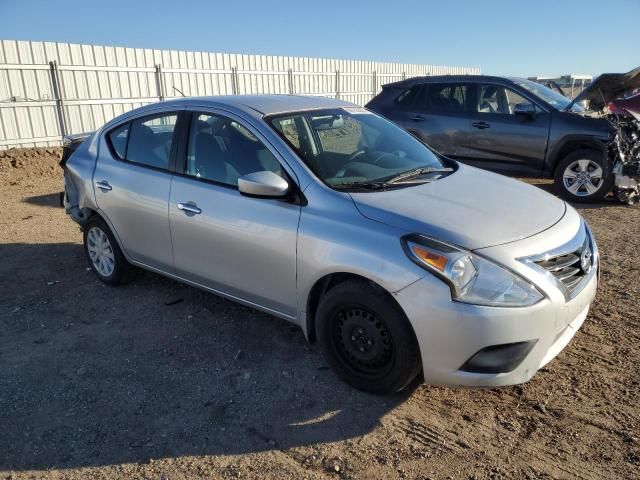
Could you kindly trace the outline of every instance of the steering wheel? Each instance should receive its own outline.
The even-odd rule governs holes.
[[[337,172],[336,171],[335,177],[343,178],[347,172],[349,168],[349,164],[355,161],[355,159],[367,153],[363,150],[358,150],[352,154],[345,163],[343,167]]]
[[[389,156],[390,156],[390,154],[386,152],[380,152],[379,154],[372,162],[373,165],[377,165],[384,159]]]
[[[348,164],[349,163],[355,161],[355,159],[367,153],[363,150],[358,150],[352,154],[349,158],[346,163]]]

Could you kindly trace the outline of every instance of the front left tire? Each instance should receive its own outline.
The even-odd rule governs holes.
[[[557,166],[554,177],[555,186],[559,194],[567,200],[580,203],[599,201],[612,190],[614,179],[609,167],[607,158],[599,151],[587,149],[579,149],[564,157]]]

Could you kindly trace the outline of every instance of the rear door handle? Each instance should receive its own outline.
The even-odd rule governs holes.
[[[103,181],[97,181],[95,182],[95,186],[103,191],[110,191],[113,189],[112,188],[109,183],[105,180],[101,180]]]
[[[182,211],[194,214],[201,214],[202,210],[194,204],[190,203],[177,203],[177,208]]]
[[[427,119],[422,115],[417,114],[410,117],[410,120],[415,121],[422,121]]]
[[[479,129],[485,129],[490,128],[490,124],[486,122],[482,121],[472,122],[472,126]]]

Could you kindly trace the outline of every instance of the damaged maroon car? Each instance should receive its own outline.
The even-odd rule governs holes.
[[[585,115],[605,117],[614,127],[615,133],[609,147],[609,155],[611,170],[614,176],[613,194],[622,202],[630,204],[640,203],[640,67],[625,73],[609,73],[601,75],[595,80],[572,101],[569,108],[574,105],[582,105],[586,108]]]

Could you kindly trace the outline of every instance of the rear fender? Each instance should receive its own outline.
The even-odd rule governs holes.
[[[92,212],[97,210],[93,186],[93,178],[98,152],[97,135],[85,135],[84,138],[74,138],[65,144],[60,164],[64,170],[65,191],[62,202],[66,212],[71,218],[82,226],[86,221]]]

